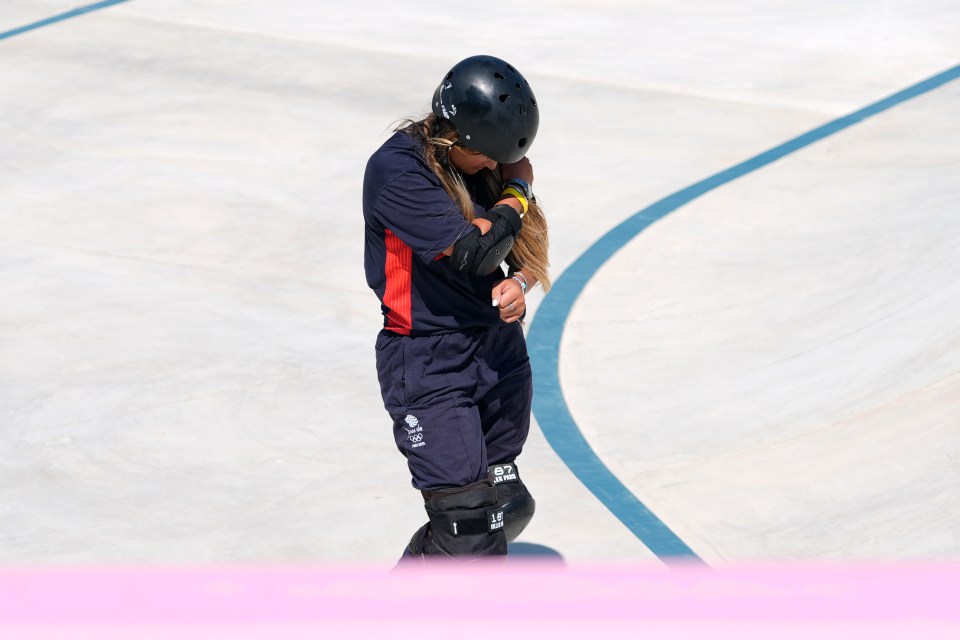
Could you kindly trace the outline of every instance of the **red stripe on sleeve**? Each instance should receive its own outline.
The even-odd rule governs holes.
[[[386,329],[405,335],[409,335],[412,328],[411,278],[412,260],[412,250],[397,236],[387,229],[385,233],[386,256],[385,265],[386,284],[383,301],[384,305],[388,307]]]

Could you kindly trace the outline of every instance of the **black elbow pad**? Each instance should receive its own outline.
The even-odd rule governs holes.
[[[521,218],[513,208],[506,205],[500,205],[490,210],[498,214],[494,220],[491,230],[486,235],[481,235],[479,229],[475,227],[466,235],[455,243],[451,258],[457,271],[467,271],[480,275],[489,275],[503,262],[513,247],[515,240],[522,227]]]
[[[480,255],[481,259],[479,264],[475,264],[474,273],[484,276],[488,275],[498,268],[503,262],[512,249],[514,244],[515,239],[512,235],[508,235],[495,244],[491,245],[488,249]],[[483,236],[481,236],[481,241],[483,240]]]
[[[471,225],[472,229],[454,244],[454,250],[451,257],[455,269],[459,271],[473,270],[472,268],[479,249],[479,239],[481,236],[479,229],[475,226]]]

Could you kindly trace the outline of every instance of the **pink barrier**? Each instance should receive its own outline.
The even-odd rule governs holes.
[[[641,566],[566,567],[558,564],[521,563],[502,566],[443,567],[389,572],[381,568],[74,568],[0,569],[0,638],[176,638],[326,638],[342,635],[357,637],[421,638],[438,633],[456,638],[557,635],[564,637],[601,633],[606,637],[701,638],[929,638],[960,639],[960,564],[917,566],[829,566],[733,567],[717,569]]]

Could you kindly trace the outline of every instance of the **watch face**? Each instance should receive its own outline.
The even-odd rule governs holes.
[[[523,180],[519,178],[514,178],[507,180],[508,184],[512,183],[519,187],[524,194],[527,199],[531,198],[532,194],[528,183]]]

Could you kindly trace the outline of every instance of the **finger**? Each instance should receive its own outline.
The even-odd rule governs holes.
[[[521,300],[512,304],[508,304],[506,307],[501,309],[501,319],[508,322],[519,319],[525,311],[525,306]]]
[[[505,281],[503,281],[494,286],[492,292],[492,303],[494,307],[498,306],[505,307],[508,302],[504,302],[504,295],[509,293],[509,289]]]
[[[514,301],[511,299],[506,299],[509,297],[510,291],[505,281],[493,287],[492,302],[493,306],[498,306],[502,308],[506,307],[509,303]]]

